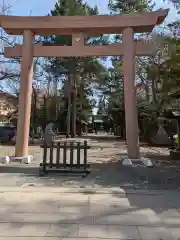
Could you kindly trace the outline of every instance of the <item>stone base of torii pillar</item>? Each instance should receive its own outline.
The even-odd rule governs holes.
[[[0,159],[0,163],[9,164],[11,162],[19,162],[25,164],[30,164],[32,162],[33,158],[33,157],[32,155],[28,155],[26,156],[21,157],[9,156],[1,156]]]
[[[140,165],[144,165],[146,167],[153,167],[153,165],[152,161],[148,158],[140,157],[142,158],[136,159],[131,159],[126,156],[125,156],[121,159],[123,159],[122,161],[122,165],[125,166],[129,166]]]

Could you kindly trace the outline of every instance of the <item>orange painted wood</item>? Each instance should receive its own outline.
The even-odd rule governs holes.
[[[0,16],[0,25],[8,34],[21,35],[23,34],[24,30],[28,29],[38,35],[67,34],[72,34],[72,32],[82,32],[90,34],[103,34],[121,33],[125,28],[129,27],[133,28],[134,32],[151,32],[155,25],[161,24],[167,15],[169,10],[165,9],[166,10],[159,10],[154,12],[129,14],[121,16],[53,16],[37,17],[29,16],[31,17]]]
[[[115,44],[100,46],[84,46],[80,47],[68,46],[44,46],[39,44],[35,44],[34,47],[34,51],[33,56],[36,57],[40,56],[41,57],[56,57],[60,56],[64,57],[93,56],[117,56],[124,55],[123,48],[123,44]],[[153,55],[155,54],[155,50],[153,46],[149,44],[147,44],[143,42],[137,42],[135,48],[137,57],[138,56],[144,56]],[[22,47],[21,45],[17,45],[15,48],[6,47],[4,53],[5,57],[18,57],[22,56]]]

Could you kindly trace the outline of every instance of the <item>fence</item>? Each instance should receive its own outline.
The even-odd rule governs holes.
[[[88,175],[90,172],[90,167],[88,163],[87,165],[87,150],[91,147],[87,145],[87,141],[81,142],[72,142],[67,141],[63,142],[60,142],[54,143],[51,145],[47,145],[45,144],[40,147],[43,148],[43,161],[40,165],[40,174],[44,174],[52,172],[65,173],[77,174],[81,174],[84,176]]]

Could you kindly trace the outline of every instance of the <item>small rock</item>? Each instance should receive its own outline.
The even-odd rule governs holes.
[[[33,156],[29,155],[28,156],[24,156],[22,159],[21,163],[28,164],[32,162],[33,158]]]
[[[10,163],[10,159],[9,156],[2,156],[4,157],[0,157],[0,163],[5,163],[6,164]]]
[[[131,159],[124,159],[122,163],[122,165],[127,166],[132,166],[132,162]]]

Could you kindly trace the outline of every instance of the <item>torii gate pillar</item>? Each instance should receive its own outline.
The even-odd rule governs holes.
[[[15,153],[15,157],[20,157],[27,156],[28,154],[29,131],[30,127],[31,104],[32,93],[32,89],[33,67],[33,41],[34,37],[32,32],[28,30],[25,30],[23,35],[24,39],[24,42],[22,46],[22,55],[21,66],[20,87],[19,103],[18,110],[18,118],[17,131],[16,142]]]
[[[134,32],[132,28],[126,28],[123,32],[123,38],[122,36],[124,54],[123,59],[124,82],[124,98],[125,108],[126,130],[126,137],[128,152],[128,158],[133,160],[134,159],[139,159],[140,157],[139,142],[139,136],[138,117],[136,103],[136,98],[135,77],[135,51]]]

